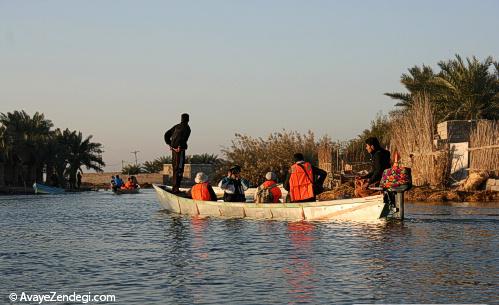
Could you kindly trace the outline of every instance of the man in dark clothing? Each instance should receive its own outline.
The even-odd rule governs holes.
[[[283,186],[288,192],[288,197],[291,197],[286,199],[287,202],[291,201],[296,202],[307,202],[316,200],[316,196],[323,192],[323,184],[327,176],[327,172],[321,169],[311,165],[310,163],[304,161],[304,157],[302,153],[297,153],[293,155],[295,163],[292,166],[290,171],[289,171],[283,184]],[[312,186],[312,190],[313,194],[309,194],[304,198],[295,199],[290,196],[292,191],[291,188],[293,187],[290,182],[293,171],[293,166],[297,166],[301,169],[303,169],[303,172],[306,176],[304,180],[310,179]],[[311,176],[313,177],[308,177],[308,172],[307,174],[306,168],[309,164],[311,168]]]
[[[76,180],[77,178],[76,185],[78,190],[80,190],[82,180],[82,176],[81,171],[78,171],[77,174]]]
[[[391,167],[390,152],[382,148],[377,138],[375,137],[371,137],[365,140],[366,149],[371,156],[372,167],[371,171],[367,174],[356,178],[356,195],[359,197],[364,197],[370,195],[368,191],[369,185],[378,185],[382,177],[383,171]]]
[[[181,182],[183,176],[185,161],[185,151],[187,148],[187,142],[191,132],[191,130],[188,124],[189,120],[189,115],[185,113],[181,115],[181,123],[174,126],[165,133],[164,138],[165,142],[170,148],[172,152],[172,163],[173,173],[172,190],[174,193],[178,193]]]
[[[382,178],[382,174],[384,170],[391,167],[390,152],[386,150],[381,147],[377,138],[375,137],[371,137],[365,140],[366,145],[366,149],[371,155],[372,168],[370,172],[361,178],[368,178],[368,184],[378,184]]]

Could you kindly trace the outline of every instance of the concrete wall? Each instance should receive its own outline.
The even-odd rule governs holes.
[[[468,174],[467,170],[469,167],[469,152],[468,150],[469,146],[469,142],[464,142],[460,143],[450,143],[450,148],[453,155],[452,157],[451,172],[452,177],[457,180],[465,179]]]
[[[82,183],[86,184],[97,185],[109,185],[111,180],[111,176],[115,175],[119,175],[125,182],[129,175],[124,175],[119,172],[106,172],[104,173],[84,173],[82,177]],[[163,174],[159,173],[152,174],[140,174],[136,175],[139,184],[153,184],[151,183],[161,184],[163,181]]]
[[[470,120],[450,120],[438,124],[437,127],[438,140],[436,140],[437,148],[441,148],[448,144],[453,154],[451,168],[451,175],[453,179],[458,180],[464,179],[468,176],[469,160],[469,142],[472,131],[476,126],[476,121]]]
[[[214,166],[211,164],[185,164],[183,177],[182,184],[184,186],[189,186],[193,184],[194,179],[197,172],[203,172],[208,175],[211,179],[214,172]],[[172,164],[163,164],[163,184],[171,184],[171,181],[173,173]]]
[[[471,132],[474,126],[476,126],[476,121],[468,120],[452,120],[448,121],[442,122],[437,125],[437,132],[441,140],[445,140],[449,143],[469,142],[470,138]]]

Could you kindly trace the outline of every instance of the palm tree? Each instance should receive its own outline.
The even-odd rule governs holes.
[[[434,81],[435,76],[436,76],[431,67],[424,65],[421,67],[415,66],[407,70],[410,72],[407,74],[402,74],[400,82],[403,84],[410,93],[384,93],[388,96],[399,101],[395,106],[410,108],[412,105],[412,96],[416,94],[437,94],[438,89]]]
[[[197,164],[216,164],[219,160],[218,156],[214,154],[210,154],[205,153],[201,154],[195,154],[187,157],[186,163]]]
[[[163,166],[162,162],[161,164],[157,162],[153,161],[145,161],[143,165],[141,170],[146,173],[157,173],[163,170]]]
[[[58,128],[51,132],[47,145],[45,152],[47,154],[46,163],[47,180],[51,181],[54,186],[58,186],[65,187],[65,174],[68,167],[69,151],[69,144],[71,140],[71,133],[67,131],[65,133]],[[55,177],[53,176],[55,173]]]
[[[146,161],[143,165],[142,170],[147,173],[157,173],[162,171],[163,169],[163,164],[171,164],[172,160],[171,156],[163,156],[157,158],[152,161]]]
[[[98,172],[102,172],[105,165],[101,155],[103,153],[102,146],[100,143],[91,142],[93,135],[83,138],[82,132],[72,131],[67,129],[62,132],[63,141],[68,145],[67,158],[66,158],[68,165],[67,171],[69,175],[70,187],[74,188],[76,180],[77,171],[82,169],[80,167],[84,166],[88,169],[92,169]]]
[[[5,126],[1,125],[0,126],[0,162],[5,162],[5,160],[7,157],[7,144],[5,134]]]
[[[2,126],[2,138],[1,143],[3,154],[10,169],[11,177],[8,177],[9,182],[16,184],[20,177],[23,182],[30,182],[41,178],[43,166],[43,160],[40,152],[46,144],[49,134],[50,129],[53,125],[51,121],[46,119],[43,114],[36,112],[32,117],[23,110],[0,114],[0,123]]]
[[[129,175],[136,175],[141,173],[142,171],[141,167],[140,165],[130,164],[122,168],[122,174]]]
[[[465,63],[459,55],[456,55],[456,59],[447,61],[442,61],[438,64],[441,70],[435,81],[442,89],[445,93],[438,101],[438,107],[447,115],[442,119],[499,119],[499,92],[498,63],[493,61],[492,57],[486,58],[484,62],[480,62],[475,56],[471,59],[467,58]],[[494,74],[489,72],[491,66],[496,69]]]
[[[499,64],[490,57],[481,62],[475,57],[469,58],[465,61],[457,54],[455,59],[439,62],[438,65],[441,70],[438,74],[434,73],[430,67],[423,65],[421,69],[418,65],[410,69],[408,74],[403,74],[400,81],[410,93],[384,93],[388,96],[400,101],[396,105],[406,110],[412,106],[413,98],[417,95],[423,95],[428,97],[434,108],[436,117],[438,121],[453,119],[457,120],[468,119],[499,119]]]

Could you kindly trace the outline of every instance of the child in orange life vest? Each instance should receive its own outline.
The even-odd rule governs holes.
[[[187,195],[191,197],[191,198],[195,200],[206,201],[217,201],[217,197],[212,187],[208,181],[208,176],[202,172],[198,172],[194,180],[196,184],[189,190]]]
[[[267,172],[265,176],[266,180],[263,184],[258,187],[255,194],[255,202],[258,203],[268,203],[270,202],[266,202],[265,198],[262,198],[263,196],[264,189],[269,189],[269,190],[272,195],[272,203],[279,203],[282,195],[282,193],[280,189],[277,185],[277,175],[273,172]]]

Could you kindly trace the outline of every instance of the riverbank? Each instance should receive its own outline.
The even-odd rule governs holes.
[[[131,175],[125,175],[120,172],[105,172],[103,173],[84,173],[82,176],[82,185],[87,186],[94,188],[101,189],[108,189],[110,185],[111,177],[118,175],[125,181]],[[152,188],[152,184],[163,184],[163,173],[145,173],[141,174],[134,175],[137,179],[142,189],[143,188]]]
[[[436,189],[428,187],[414,187],[405,193],[405,200],[408,201],[433,202],[497,202],[499,205],[499,192],[495,191],[482,190],[472,191],[465,191],[457,189]],[[318,196],[319,201],[341,199],[354,197],[354,188],[353,183],[345,183],[345,184],[323,193]]]
[[[4,186],[0,187],[0,195],[30,195],[35,194],[34,189],[31,187],[11,187]]]

